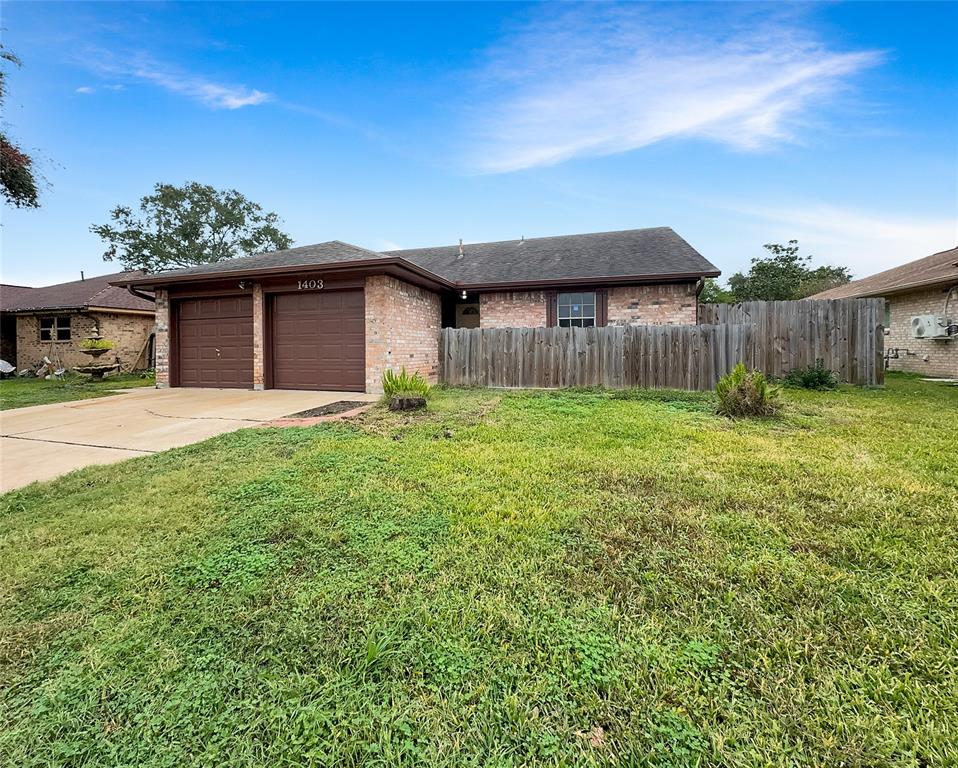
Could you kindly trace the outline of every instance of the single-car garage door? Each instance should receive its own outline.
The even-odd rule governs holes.
[[[176,307],[177,349],[177,384],[184,387],[252,388],[253,360],[253,320],[251,295],[236,296],[179,300]]]
[[[274,295],[271,304],[271,322],[270,355],[272,370],[272,387],[279,389],[303,389],[353,391],[365,391],[365,331],[363,290],[324,291]]]

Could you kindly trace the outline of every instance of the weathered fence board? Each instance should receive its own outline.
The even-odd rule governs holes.
[[[761,301],[732,304],[709,304],[700,306],[699,321],[706,324],[751,324],[756,332],[754,366],[765,373],[780,376],[791,370],[812,365],[820,358],[827,367],[836,372],[842,381],[867,386],[884,384],[884,299],[839,299],[837,300]]]
[[[440,380],[451,385],[515,388],[530,387],[560,388],[577,386],[648,387],[708,390],[738,363],[778,376],[821,359],[845,381],[861,385],[883,384],[883,302],[879,299],[851,299],[830,301],[754,302],[730,305],[704,305],[700,310],[701,324],[681,326],[614,326],[599,328],[560,328],[442,329],[440,344]]]

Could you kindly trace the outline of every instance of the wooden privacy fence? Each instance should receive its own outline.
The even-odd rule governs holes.
[[[707,390],[739,362],[777,376],[821,358],[846,381],[867,386],[883,383],[882,300],[842,300],[797,302],[758,302],[736,305],[709,305],[703,311],[704,318],[722,314],[722,321],[680,326],[613,326],[598,328],[560,328],[442,329],[440,341],[440,380],[452,386],[541,387],[603,386],[613,388],[644,387]]]
[[[780,376],[791,370],[812,365],[819,359],[844,382],[867,386],[876,386],[884,383],[884,334],[885,302],[882,298],[785,301],[758,301],[733,304],[705,304],[699,308],[699,320],[703,323],[743,323],[752,325],[754,342],[752,365],[765,373]]]

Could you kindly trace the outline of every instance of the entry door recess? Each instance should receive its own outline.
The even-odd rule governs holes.
[[[274,295],[271,304],[271,322],[270,354],[272,369],[272,387],[279,389],[365,391],[365,318],[363,289],[354,290],[303,292]]]
[[[253,329],[252,296],[238,296],[184,299],[177,302],[177,384],[184,387],[253,388]]]

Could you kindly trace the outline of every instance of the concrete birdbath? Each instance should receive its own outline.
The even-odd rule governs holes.
[[[102,381],[105,374],[118,368],[119,364],[115,362],[109,364],[97,362],[100,357],[115,347],[113,342],[102,337],[97,326],[94,326],[93,333],[82,341],[80,351],[91,357],[91,363],[87,365],[74,367],[77,372],[90,375],[93,381]]]

